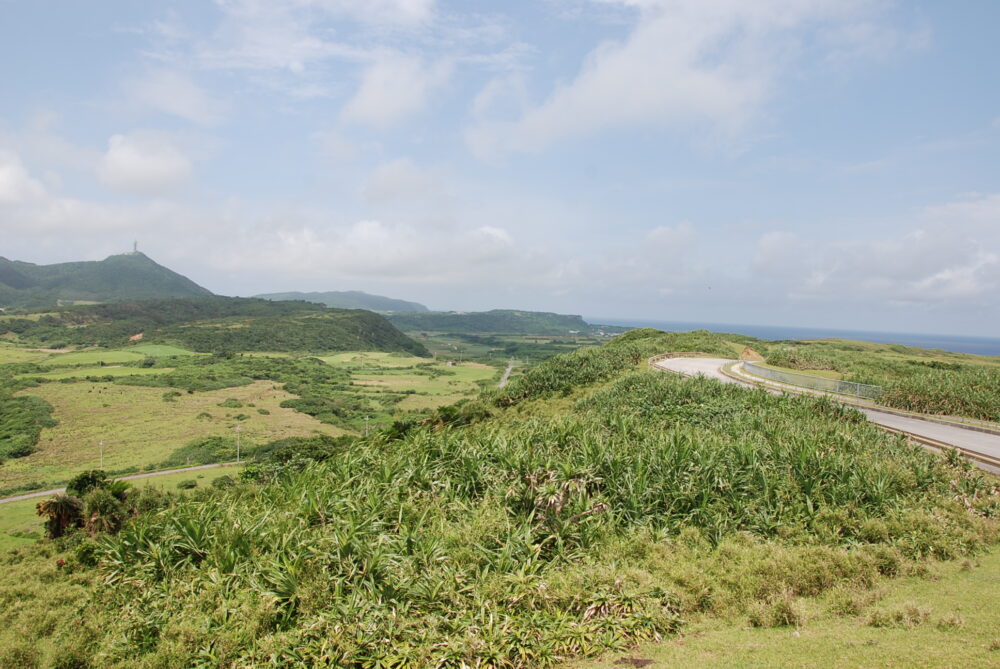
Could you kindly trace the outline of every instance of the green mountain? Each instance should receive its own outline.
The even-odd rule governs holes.
[[[183,276],[158,264],[142,253],[136,252],[111,256],[101,261],[88,261],[43,265],[11,260],[0,257],[0,307],[45,308],[64,302],[110,302],[128,300],[209,296],[211,292]]]
[[[0,335],[14,336],[19,341],[55,348],[65,346],[123,346],[141,334],[141,341],[172,344],[200,352],[240,351],[307,352],[354,350],[407,352],[415,355],[430,356],[425,348],[402,333],[382,316],[366,310],[333,309],[307,302],[273,302],[261,299],[212,296],[206,297],[135,301],[65,307],[36,319],[9,317],[0,322]]]
[[[485,333],[508,334],[557,334],[564,335],[573,332],[589,332],[592,328],[579,315],[567,315],[551,313],[513,310],[493,310],[484,312],[442,312],[395,314],[388,316],[389,320],[401,330],[410,332],[417,331],[444,332],[459,334],[480,334]]]
[[[361,291],[329,291],[325,292],[293,292],[261,294],[254,297],[277,301],[294,300],[301,300],[323,304],[330,307],[349,309],[364,309],[380,312],[428,312],[428,308],[422,304],[376,295],[369,294]]]

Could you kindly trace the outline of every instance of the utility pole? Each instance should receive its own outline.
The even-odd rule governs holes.
[[[240,461],[240,450],[241,442],[240,437],[241,431],[241,427],[238,423],[235,428],[236,436],[237,457],[236,458],[237,463],[241,462]]]
[[[104,470],[104,442],[102,439],[99,443],[100,451],[100,470]]]

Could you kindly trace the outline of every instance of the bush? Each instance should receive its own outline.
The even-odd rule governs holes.
[[[176,486],[179,489],[184,490],[193,489],[197,487],[197,481],[192,479],[180,481]]]
[[[89,470],[80,473],[74,477],[66,485],[67,493],[81,498],[85,496],[93,490],[104,487],[108,484],[109,478],[108,474],[103,470]]]
[[[224,489],[229,488],[236,484],[236,479],[229,475],[224,475],[213,480],[211,484],[213,488],[220,489]]]

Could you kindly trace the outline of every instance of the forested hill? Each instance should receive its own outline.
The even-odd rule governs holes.
[[[42,265],[0,258],[0,307],[43,308],[54,306],[59,302],[87,301],[102,302],[200,296],[208,296],[213,294],[189,279],[155,262],[144,254],[136,252],[111,256],[101,261],[87,261]]]
[[[428,312],[428,308],[422,304],[383,296],[370,294],[360,291],[328,291],[326,292],[292,292],[263,294],[254,296],[265,299],[278,301],[291,300],[301,300],[323,304],[329,307],[349,309],[364,309],[380,312]]]
[[[395,326],[404,331],[427,331],[470,334],[479,333],[527,334],[567,334],[571,332],[589,332],[592,328],[579,315],[566,315],[553,313],[512,310],[492,310],[484,312],[434,312],[423,314],[394,314],[387,317]]]
[[[38,316],[0,318],[0,336],[13,337],[22,342],[54,348],[66,346],[122,346],[141,335],[141,341],[172,344],[200,352],[239,351],[293,351],[310,352],[348,350],[403,351],[422,356],[430,356],[425,348],[402,333],[383,317],[370,311],[333,309],[306,302],[271,302],[260,298],[207,297],[140,301],[66,307]]]

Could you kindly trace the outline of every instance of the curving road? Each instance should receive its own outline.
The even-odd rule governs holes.
[[[1000,462],[1000,435],[932,421],[867,407],[857,406],[872,422],[888,429],[902,432],[937,443],[958,448]],[[703,376],[717,379],[725,383],[737,383],[750,387],[762,387],[758,383],[748,380],[740,380],[724,373],[721,368],[736,361],[731,359],[713,358],[669,358],[653,362],[652,367],[689,376]],[[1000,468],[980,462],[984,469],[998,473]],[[764,388],[771,392],[785,392],[780,388],[768,385]],[[788,387],[791,392],[797,392],[793,388]]]

